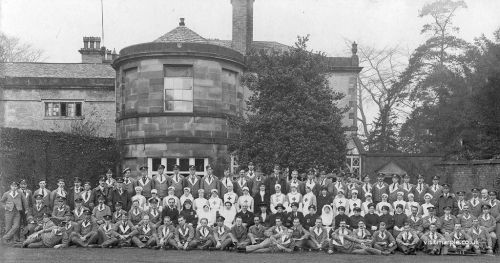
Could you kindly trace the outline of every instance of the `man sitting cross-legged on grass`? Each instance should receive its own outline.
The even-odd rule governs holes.
[[[383,220],[379,224],[379,230],[375,231],[373,235],[373,243],[372,241],[373,248],[375,248],[379,250],[384,254],[392,254],[396,248],[396,242],[394,238],[390,232],[386,230],[386,224]]]
[[[112,216],[113,215],[109,214],[103,216],[104,222],[98,229],[99,237],[98,245],[99,243],[101,248],[105,248],[114,246],[118,244],[118,240],[117,235],[118,235],[115,231],[114,226],[112,222]]]
[[[468,234],[470,235],[472,239],[475,243],[473,246],[473,248],[476,253],[476,254],[481,255],[481,253],[493,254],[491,237],[488,232],[485,228],[480,226],[479,223],[479,219],[475,218],[474,218],[472,222],[472,226],[469,230]]]
[[[153,223],[150,222],[149,217],[148,215],[144,215],[142,221],[138,227],[137,225],[136,231],[137,229],[137,233],[136,235],[132,237],[132,241],[137,247],[142,248],[152,248],[156,246],[156,242],[157,238],[156,229]]]
[[[165,249],[170,248],[175,248],[176,246],[175,235],[176,229],[172,222],[172,221],[169,216],[165,216],[163,222],[164,220],[164,224],[159,226],[158,231],[158,241],[157,248],[161,248]]]
[[[420,240],[417,234],[411,229],[409,221],[405,221],[407,222],[404,222],[403,230],[400,232],[396,238],[397,247],[400,251],[406,255],[416,255],[416,252],[417,246],[420,241]]]
[[[424,244],[424,250],[427,254],[432,255],[440,255],[442,246],[445,240],[445,238],[441,234],[437,232],[437,225],[434,223],[430,223],[429,227],[429,231],[423,235],[422,236],[421,238]]]
[[[205,250],[212,246],[215,242],[213,236],[212,230],[208,226],[208,219],[203,217],[200,221],[200,225],[196,230],[194,239],[191,241],[189,246],[195,248],[202,250]]]
[[[443,248],[442,254],[445,255],[450,252],[454,254],[465,254],[471,252],[472,248],[471,244],[473,239],[461,228],[461,224],[458,222],[454,224],[454,228],[452,232],[448,233],[448,235],[444,237],[448,242]]]
[[[192,240],[193,240],[194,236],[194,230],[192,226],[186,223],[186,221],[184,217],[180,216],[178,218],[178,224],[175,235],[176,247],[179,250],[188,250],[192,248],[189,245]]]
[[[309,232],[304,229],[300,223],[300,218],[297,217],[293,219],[293,223],[291,227],[292,233],[291,238],[293,239],[294,245],[292,248],[295,250],[301,250],[306,247],[307,243],[307,241],[309,238]]]
[[[216,220],[216,226],[214,227],[212,232],[213,232],[215,244],[215,248],[221,250],[223,250],[227,248],[232,242],[232,240],[230,236],[230,228],[226,226],[225,227],[224,221],[225,223],[225,218],[222,216],[218,216]]]
[[[234,226],[232,227],[230,232],[230,236],[235,247],[238,248],[243,248],[250,243],[249,242],[249,241],[247,233],[247,229],[243,226],[243,222],[241,217],[236,217]]]
[[[250,239],[250,243],[253,245],[260,243],[266,239],[265,233],[266,229],[261,223],[261,219],[259,215],[255,215],[254,218],[254,225],[250,226],[250,227],[248,231],[248,238]]]
[[[122,213],[120,219],[114,226],[114,230],[117,234],[118,244],[117,242],[117,247],[130,247],[131,245],[132,237],[136,235],[137,234],[137,230],[136,229],[129,220],[129,217],[127,213]]]
[[[309,229],[309,240],[307,240],[307,246],[309,249],[320,250],[326,250],[328,247],[328,234],[327,230],[322,224],[322,219],[318,217],[315,221],[315,226],[314,226]]]

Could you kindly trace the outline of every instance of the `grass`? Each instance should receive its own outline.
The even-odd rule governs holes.
[[[494,262],[498,263],[499,257],[479,256],[429,256],[425,255],[409,256],[400,255],[384,256],[370,256],[339,254],[330,255],[320,252],[305,252],[289,254],[280,253],[250,254],[231,252],[207,251],[169,251],[132,248],[112,249],[86,248],[50,249],[26,249],[7,247],[0,247],[0,262],[4,263],[33,262],[69,263],[84,262],[121,262],[201,262],[205,263],[228,262],[258,263],[273,262],[284,262],[288,263],[295,262],[312,262],[316,263],[325,262],[345,262],[354,263],[403,262],[408,263],[413,262],[417,263],[424,262],[448,262],[452,263],[467,262]]]

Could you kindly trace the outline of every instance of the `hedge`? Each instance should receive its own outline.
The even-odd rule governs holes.
[[[119,157],[118,147],[114,138],[83,137],[83,136],[65,133],[34,130],[24,130],[12,128],[0,128],[0,194],[9,189],[10,182],[26,179],[29,189],[38,189],[38,182],[43,179],[47,181],[47,187],[52,190],[56,188],[58,178],[65,178],[67,189],[72,186],[74,177],[78,176],[84,181],[90,181],[93,186],[97,185],[99,177],[105,174],[107,168],[111,168],[116,174]]]

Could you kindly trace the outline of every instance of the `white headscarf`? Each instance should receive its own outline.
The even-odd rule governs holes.
[[[205,204],[203,208],[201,210],[197,211],[198,219],[198,223],[200,226],[200,221],[202,218],[206,218],[208,221],[208,225],[209,227],[213,226],[216,220],[216,215],[215,211],[210,210],[209,205],[207,204]],[[208,211],[205,211],[205,207],[208,207]]]
[[[331,206],[329,205],[324,205],[322,209],[321,220],[322,218],[322,224],[325,226],[330,226],[333,224],[334,214]],[[325,207],[326,208],[329,208],[330,210],[327,214]]]
[[[226,206],[224,206],[219,212],[219,214],[225,218],[224,225],[230,228],[233,226],[233,222],[235,218],[237,212],[235,206],[231,205],[231,206],[228,210]]]

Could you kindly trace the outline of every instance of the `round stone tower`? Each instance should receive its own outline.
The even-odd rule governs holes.
[[[134,172],[142,165],[148,166],[150,175],[155,174],[160,163],[165,165],[167,173],[171,172],[175,164],[180,166],[181,173],[187,174],[190,165],[195,165],[198,174],[204,174],[206,164],[228,166],[228,144],[238,136],[238,132],[229,126],[228,117],[243,114],[245,92],[239,81],[244,69],[244,58],[241,53],[231,48],[213,44],[185,26],[183,18],[179,26],[152,42],[133,45],[122,49],[113,64],[116,71],[116,113],[117,139],[121,149],[122,167],[130,167]]]

